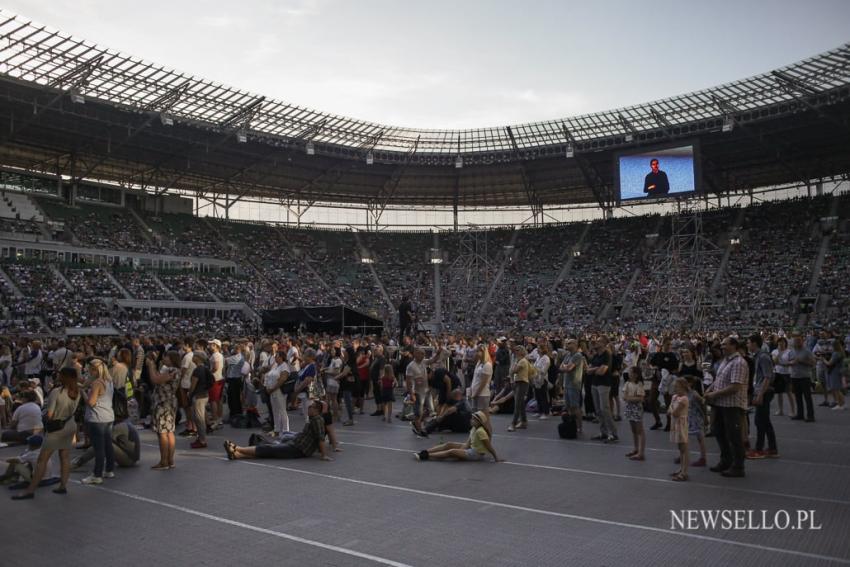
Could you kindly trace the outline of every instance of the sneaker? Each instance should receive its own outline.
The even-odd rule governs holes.
[[[756,450],[749,450],[746,454],[746,458],[751,460],[764,459],[766,455],[764,451]]]
[[[528,422],[523,422],[516,426],[516,429],[527,429],[528,424],[526,423]]]
[[[105,472],[104,473],[103,478],[109,479],[113,479],[116,476],[114,472],[107,471]]]
[[[207,448],[207,443],[196,440],[192,444],[191,442],[190,447],[194,449]]]
[[[82,484],[93,485],[99,485],[103,483],[103,479],[101,477],[97,477],[93,475],[89,475],[91,476],[86,477],[81,480]]]
[[[355,423],[351,420],[349,420],[344,422],[343,421],[343,426],[353,426],[354,424]]]
[[[655,424],[648,429],[652,430],[657,430],[662,428],[662,424],[661,423],[657,423]]]
[[[183,437],[188,437],[196,435],[196,433],[187,429],[185,429],[179,433],[178,436]]]
[[[611,435],[606,438],[603,442],[607,444],[620,442],[619,441],[619,437],[615,435]]]
[[[831,408],[832,411],[844,411],[846,410],[846,406],[844,405],[836,405]]]
[[[765,455],[767,458],[771,458],[775,459],[780,457],[778,450],[774,449],[767,449],[769,450],[765,451]]]
[[[512,425],[507,428],[508,433],[509,432],[514,432],[516,431],[516,427]]]
[[[418,452],[414,453],[413,452],[413,456],[415,460],[420,461],[422,461],[421,460],[420,456]]]

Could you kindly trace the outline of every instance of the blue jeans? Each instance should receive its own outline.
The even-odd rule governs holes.
[[[87,422],[87,428],[90,441],[95,453],[95,458],[94,477],[102,477],[104,470],[104,462],[106,472],[113,472],[115,467],[115,459],[111,435],[112,436],[113,422],[101,423]]]

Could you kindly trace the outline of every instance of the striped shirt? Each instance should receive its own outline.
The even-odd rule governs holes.
[[[723,359],[720,364],[716,379],[713,385],[713,391],[720,391],[728,387],[733,384],[741,384],[745,386],[732,393],[714,397],[711,401],[712,404],[719,407],[737,407],[743,409],[747,409],[748,405],[747,394],[747,386],[749,378],[749,371],[748,366],[744,358],[740,354],[736,353]]]

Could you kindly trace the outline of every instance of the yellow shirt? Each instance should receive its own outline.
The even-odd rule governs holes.
[[[489,440],[489,436],[486,429],[483,427],[475,427],[470,432],[468,442],[471,448],[480,454],[486,454],[488,451],[484,442]]]
[[[515,370],[515,382],[529,382],[529,377],[530,365],[527,359],[523,358],[516,363]]]

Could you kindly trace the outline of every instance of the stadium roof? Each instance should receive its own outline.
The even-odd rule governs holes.
[[[155,170],[158,177],[140,184],[215,193],[223,192],[328,201],[409,204],[501,205],[510,206],[592,202],[612,202],[610,162],[613,151],[689,137],[705,137],[706,176],[715,190],[815,178],[849,171],[846,163],[823,153],[825,147],[841,151],[838,133],[847,138],[847,105],[850,80],[850,44],[767,73],[704,90],[614,110],[535,123],[462,130],[418,130],[378,124],[296,106],[155,65],[42,26],[0,10],[0,75],[5,93],[2,111],[11,133],[0,137],[5,164],[56,172],[64,166],[44,167],[51,159],[71,153],[89,164],[77,165],[77,176],[139,184],[138,170]],[[185,155],[185,168],[156,156],[156,148],[164,152]],[[791,161],[813,159],[819,154],[820,167]],[[709,146],[722,143],[735,151],[713,150]],[[78,136],[73,148],[67,136],[76,129]],[[126,135],[111,132],[123,121]],[[740,168],[763,168],[759,176]],[[199,143],[205,146],[204,157],[196,154]],[[58,113],[55,121],[41,117]],[[280,147],[289,153],[272,155]],[[788,145],[789,133],[798,141]]]

